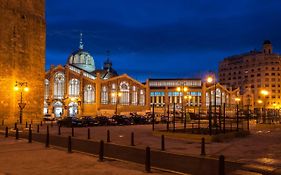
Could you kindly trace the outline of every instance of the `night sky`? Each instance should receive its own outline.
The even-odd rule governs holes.
[[[264,40],[269,39],[273,45],[273,52],[281,53],[281,0],[275,0],[162,0],[46,0],[47,39],[46,62],[46,69],[49,69],[50,65],[65,64],[69,55],[79,47],[79,33],[83,31],[84,39],[84,48],[94,57],[97,68],[101,68],[106,56],[106,51],[110,49],[113,66],[119,73],[126,73],[140,81],[150,78],[177,78],[200,77],[209,71],[217,71],[219,61],[228,56],[243,53],[255,49],[260,49]]]

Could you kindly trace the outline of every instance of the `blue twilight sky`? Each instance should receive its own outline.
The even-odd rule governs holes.
[[[228,56],[245,52],[255,49],[260,49],[263,41],[268,38],[273,44],[273,52],[281,53],[281,0],[275,0],[46,0],[47,39],[46,66],[48,70],[51,64],[65,64],[70,53],[79,48],[79,33],[83,31],[84,39],[84,48],[94,57],[97,68],[101,68],[106,56],[106,50],[110,50],[114,68],[120,73],[126,73],[135,78],[142,81],[148,78],[172,78],[199,77],[208,71],[217,71],[219,61]]]

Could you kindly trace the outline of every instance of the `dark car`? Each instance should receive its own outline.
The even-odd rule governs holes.
[[[123,115],[115,115],[113,116],[112,117],[112,118],[115,122],[116,120],[117,125],[131,125],[135,123],[129,118]]]
[[[82,120],[75,117],[68,117],[64,118],[60,120],[57,121],[58,125],[68,127],[79,127],[83,126]]]
[[[132,115],[130,118],[131,121],[135,124],[146,124],[146,118],[144,116],[138,115]]]
[[[90,116],[85,116],[81,118],[82,122],[82,125],[85,126],[98,126],[99,124],[98,120],[97,119]]]
[[[55,121],[55,117],[52,117],[51,114],[45,114],[43,118],[44,121]]]
[[[110,125],[112,125],[112,123],[109,119],[108,117],[102,116],[98,116],[94,119],[96,119],[99,126]]]

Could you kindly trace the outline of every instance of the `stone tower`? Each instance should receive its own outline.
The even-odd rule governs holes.
[[[19,120],[19,108],[18,104],[20,101],[20,90],[16,91],[14,89],[16,82],[26,82],[29,88],[29,92],[23,92],[23,102],[27,104],[23,110],[23,121],[42,118],[43,112],[44,91],[45,59],[46,26],[45,21],[45,0],[0,0],[0,19],[1,23],[0,28],[0,120],[5,119],[5,121],[12,122]]]

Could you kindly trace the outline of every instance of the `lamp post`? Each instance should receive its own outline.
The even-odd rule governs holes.
[[[216,86],[215,75],[209,75],[206,80],[208,84],[213,84],[215,89],[214,94],[214,101],[215,113],[214,118],[216,123]],[[212,135],[212,93],[210,93],[210,97],[209,110],[209,134]]]
[[[183,85],[181,87],[177,87],[177,92],[179,92],[179,96],[181,100],[181,110],[182,122],[184,118],[183,112],[184,114],[184,97],[183,99],[184,95],[185,94],[183,93],[188,91],[188,87],[187,87]]]
[[[239,102],[242,100],[238,97],[237,97],[234,99],[237,104],[236,111],[236,121],[237,127],[237,131],[239,131]]]
[[[263,118],[263,123],[267,122],[265,121],[267,116],[266,115],[266,104],[267,100],[266,99],[269,94],[269,92],[267,90],[263,89],[260,91],[260,94],[264,97],[263,110],[263,116],[262,114]]]
[[[19,116],[20,114],[19,119],[21,125],[22,123],[22,119],[23,111],[24,107],[25,109],[26,103],[23,102],[23,92],[28,92],[29,90],[27,83],[28,82],[16,82],[15,87],[14,85],[14,90],[16,91],[20,91],[20,100],[18,104],[19,108]]]
[[[122,94],[120,91],[119,93],[117,89],[117,92],[113,92],[111,95],[116,98],[115,109],[115,115],[119,114],[118,113],[118,108],[119,98],[120,96],[121,98]]]

